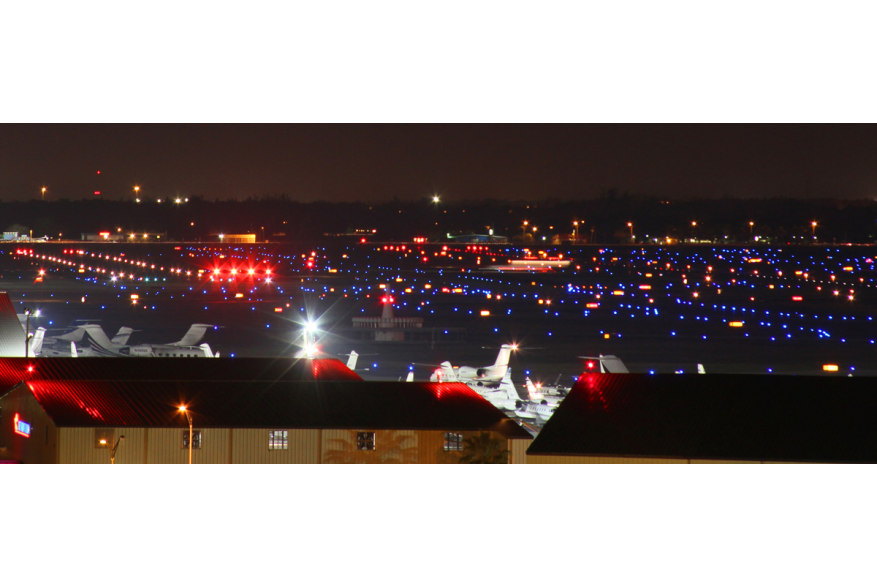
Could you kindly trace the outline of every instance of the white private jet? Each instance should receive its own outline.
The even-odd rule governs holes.
[[[445,382],[462,382],[496,407],[502,410],[511,411],[522,408],[525,402],[518,393],[511,379],[511,369],[507,367],[506,372],[500,381],[492,381],[483,379],[475,380],[461,381],[457,373],[449,362],[443,362],[440,369],[442,375],[438,381]]]
[[[134,357],[177,357],[200,358],[219,358],[219,352],[214,354],[207,343],[198,344],[208,330],[216,327],[209,324],[193,324],[181,340],[173,343],[161,344],[148,344],[128,345],[127,340],[133,330],[126,328],[121,329],[114,339],[110,340],[99,325],[90,324],[79,327],[76,332],[57,338],[68,340],[71,346],[70,356]],[[81,341],[80,349],[75,344],[77,335]],[[113,340],[125,341],[119,344]]]
[[[471,381],[492,382],[501,382],[507,374],[511,352],[517,349],[517,345],[504,344],[501,347],[496,360],[493,365],[477,368],[466,366],[462,366],[458,368],[451,368],[456,381],[467,383]],[[433,382],[447,380],[447,373],[443,367],[434,372],[429,379]],[[442,362],[442,367],[446,364]]]

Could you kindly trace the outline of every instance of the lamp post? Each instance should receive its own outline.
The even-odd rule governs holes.
[[[816,220],[811,222],[812,230],[812,234],[815,241],[815,231],[817,224]]]
[[[192,451],[194,442],[193,433],[193,420],[185,405],[179,407],[179,411],[185,414],[187,418],[189,425],[188,450],[188,464],[192,465]]]
[[[33,313],[31,309],[25,307],[24,312],[26,317],[25,338],[25,347],[26,353],[25,358],[29,358],[29,318]]]
[[[631,241],[632,239],[633,241],[633,231],[632,222],[628,222],[627,225],[630,230]]]
[[[522,241],[525,241],[526,232],[526,228],[528,224],[528,222],[527,220],[523,221]]]
[[[41,192],[41,200],[45,201],[44,200],[44,197],[47,190],[47,188],[46,187],[42,187]]]
[[[696,221],[692,221],[691,223],[692,229],[692,241],[696,240],[695,239],[697,222]]]
[[[115,457],[116,451],[120,443],[125,437],[124,435],[121,435],[116,441],[113,447],[109,449],[110,458],[111,460],[111,464],[114,464]],[[107,440],[101,439],[99,443],[103,445],[107,444]]]
[[[577,242],[578,238],[578,227],[579,223],[578,221],[574,221],[573,223],[574,227],[574,241]]]

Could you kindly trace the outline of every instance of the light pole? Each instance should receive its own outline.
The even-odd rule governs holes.
[[[138,186],[134,186],[135,197],[135,201],[139,202],[139,193],[140,187]]]
[[[42,187],[41,192],[41,200],[44,201],[44,197],[47,190],[47,188],[46,187]]]
[[[29,319],[33,312],[31,309],[25,307],[24,312],[26,317],[25,340],[25,347],[26,353],[25,358],[29,358]]]
[[[691,223],[692,229],[692,241],[696,240],[695,239],[697,222],[696,221],[692,221]]]
[[[188,450],[188,464],[192,465],[192,451],[194,442],[193,433],[193,420],[185,405],[179,407],[179,411],[185,414],[187,418],[189,425]]]
[[[811,222],[812,230],[812,234],[815,241],[815,231],[817,224],[816,220]]]
[[[116,451],[120,443],[126,436],[122,435],[116,441],[113,447],[109,449],[110,454],[111,464],[114,464],[115,457]],[[106,445],[107,443],[106,439],[101,439],[99,444]]]
[[[577,242],[578,238],[578,227],[579,223],[578,221],[574,221],[573,223],[574,227],[574,241]]]
[[[631,241],[633,241],[633,231],[632,222],[628,222],[627,225],[630,230]]]
[[[526,231],[526,227],[528,226],[528,222],[527,220],[523,221],[522,241],[525,241]]]
[[[750,231],[750,235],[752,235],[753,230],[754,222],[750,221],[749,224]]]

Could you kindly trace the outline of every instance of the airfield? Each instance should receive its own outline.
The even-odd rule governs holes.
[[[97,321],[111,337],[122,325],[136,329],[129,342],[169,343],[179,339],[193,322],[217,325],[203,340],[223,357],[288,357],[302,350],[304,324],[315,322],[320,356],[341,358],[354,349],[360,355],[356,371],[365,379],[397,380],[413,369],[416,380],[426,380],[441,361],[473,366],[491,365],[501,344],[514,342],[520,348],[511,356],[512,379],[521,391],[525,374],[535,381],[569,384],[589,366],[584,356],[617,355],[633,373],[694,373],[699,362],[710,373],[758,373],[839,376],[877,375],[874,318],[877,314],[872,246],[731,246],[727,245],[530,247],[528,252],[507,244],[362,243],[327,240],[321,242],[249,245],[189,243],[147,244],[119,243],[9,243],[0,248],[0,289],[7,291],[20,313],[26,307],[41,312],[30,324],[59,335],[76,318]],[[419,341],[383,342],[355,340],[352,317],[380,317],[385,298],[392,297],[395,317],[420,317],[431,335]],[[570,260],[568,266],[504,271],[512,258]],[[837,371],[824,371],[824,365],[837,365]]]

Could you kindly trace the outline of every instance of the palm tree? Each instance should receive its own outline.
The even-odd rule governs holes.
[[[464,440],[464,444],[462,455],[458,461],[462,464],[507,464],[510,452],[502,447],[502,440],[493,437],[489,432],[480,432],[478,436],[471,437]]]

